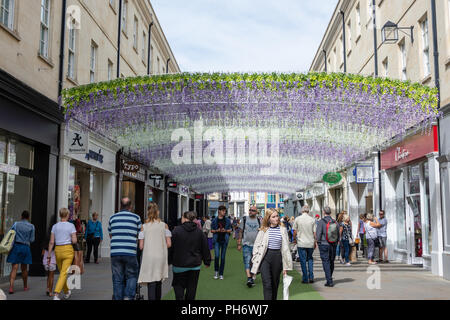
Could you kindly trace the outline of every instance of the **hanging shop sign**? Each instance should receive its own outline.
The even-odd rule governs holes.
[[[1,163],[0,164],[0,172],[9,174],[18,175],[19,175],[19,167],[17,166]]]
[[[367,183],[373,183],[374,181],[374,169],[373,165],[357,165],[354,170],[354,174],[356,178],[356,183],[360,184]]]
[[[89,161],[91,159],[92,159],[101,163],[103,163],[103,155],[101,154],[102,150],[100,148],[98,152],[96,152],[91,150],[90,149],[88,154],[87,152],[85,158]]]
[[[420,133],[406,138],[401,142],[386,150],[381,153],[381,169],[384,170],[396,167],[424,157],[428,154],[434,152],[438,152],[438,141],[437,126],[433,126],[433,131],[429,134],[422,134]]]
[[[150,174],[149,177],[149,179],[160,180],[164,179],[163,178],[163,175],[159,174]]]
[[[66,150],[67,150],[69,154],[85,154],[89,153],[89,147],[88,149],[89,141],[89,135],[86,131],[86,133],[80,131],[76,131],[68,130],[68,134],[67,138],[65,142],[66,146]]]
[[[284,203],[278,203],[278,208],[284,208]]]
[[[178,184],[175,182],[169,182],[168,185],[169,188],[177,188]]]
[[[297,192],[296,194],[296,198],[299,200],[303,200],[304,199],[304,195],[303,192]]]
[[[125,173],[135,173],[139,172],[140,168],[140,164],[134,161],[122,160],[122,171]]]
[[[276,208],[276,204],[274,203],[267,203],[267,208]]]
[[[180,185],[178,189],[180,194],[187,196],[189,195],[189,187],[182,185]]]
[[[323,177],[323,181],[328,183],[331,184],[336,184],[340,182],[342,178],[341,174],[340,173],[330,172],[331,173],[326,173]]]

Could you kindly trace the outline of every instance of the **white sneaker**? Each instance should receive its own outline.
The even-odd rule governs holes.
[[[53,300],[61,300],[58,295],[59,294],[55,294],[53,297]]]
[[[220,280],[223,280],[224,279],[222,274],[220,277]]]
[[[215,272],[214,280],[215,278],[217,281],[218,277],[218,272]]]
[[[352,266],[351,263],[347,263],[344,265],[348,266]]]
[[[71,296],[71,290],[69,290],[67,294],[64,294],[64,299],[66,299],[66,300],[70,298]]]

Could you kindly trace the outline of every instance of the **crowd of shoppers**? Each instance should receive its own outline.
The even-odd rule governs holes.
[[[148,300],[160,300],[162,296],[162,282],[169,278],[169,264],[172,264],[173,279],[172,284],[177,300],[195,300],[201,265],[209,267],[212,259],[210,250],[214,250],[214,279],[224,279],[225,261],[230,235],[234,230],[238,250],[242,252],[247,287],[254,288],[256,275],[261,274],[262,286],[264,299],[276,300],[281,276],[293,269],[293,260],[290,250],[290,244],[296,245],[302,273],[302,283],[314,283],[313,256],[314,250],[318,248],[326,279],[325,287],[334,287],[333,273],[336,254],[342,254],[342,262],[351,267],[350,258],[351,248],[359,242],[360,248],[366,255],[369,264],[375,264],[375,247],[379,248],[379,262],[388,262],[387,241],[387,220],[382,209],[378,219],[371,213],[360,215],[354,241],[350,217],[345,211],[338,214],[335,221],[331,216],[331,210],[328,206],[323,209],[323,219],[317,214],[313,219],[308,205],[304,205],[298,218],[281,217],[276,209],[267,209],[262,220],[258,216],[258,211],[255,206],[250,207],[249,215],[233,221],[226,216],[227,207],[219,207],[217,217],[198,219],[194,211],[184,212],[178,226],[171,232],[167,224],[161,221],[159,208],[154,202],[149,205],[145,223],[134,213],[131,199],[122,198],[120,212],[111,216],[108,222],[108,230],[111,240],[111,265],[114,300],[133,300],[136,296],[137,285],[147,285]],[[69,271],[75,260],[74,246],[78,244],[76,227],[69,219],[69,210],[63,207],[59,212],[60,221],[52,226],[50,236],[42,250],[43,264],[48,274],[46,294],[60,301],[62,291],[66,300],[72,295],[67,283]],[[25,292],[28,290],[27,275],[27,266],[32,263],[30,245],[35,239],[35,228],[30,222],[30,214],[24,210],[21,220],[14,223],[12,229],[16,232],[14,244],[6,261],[12,264],[9,293],[14,294],[14,283],[20,263]],[[87,224],[84,236],[87,246],[85,261],[88,264],[93,250],[94,262],[98,264],[98,248],[103,238],[102,224],[98,219],[98,215],[95,211]],[[53,279],[57,267],[60,276],[53,291]],[[141,252],[140,264],[136,257]]]

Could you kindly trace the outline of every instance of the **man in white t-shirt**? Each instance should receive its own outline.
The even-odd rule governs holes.
[[[309,215],[309,205],[302,206],[302,215],[295,219],[293,228],[294,230],[294,243],[297,243],[298,250],[302,271],[303,276],[302,283],[314,283],[313,264],[313,254],[314,250],[317,246],[316,237],[316,220]]]

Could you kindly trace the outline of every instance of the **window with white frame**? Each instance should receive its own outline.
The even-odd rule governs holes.
[[[160,69],[161,71],[160,66],[160,60],[158,56],[157,58],[157,73],[160,73]]]
[[[44,57],[48,58],[49,41],[50,13],[50,0],[41,0],[41,13],[40,36],[40,41],[39,54]]]
[[[388,68],[389,66],[388,61],[388,57],[386,57],[384,61],[382,63],[383,67],[384,77],[388,77]]]
[[[343,36],[340,36],[340,48],[341,48],[339,56],[340,56],[340,60],[341,66],[344,62],[344,53],[343,49],[344,47],[343,40]]]
[[[349,20],[347,24],[348,43],[348,51],[350,52],[352,48],[352,33],[351,24],[351,20]]]
[[[134,18],[133,33],[133,46],[137,51],[138,46],[138,42],[137,38],[138,32],[138,20],[135,16]]]
[[[423,54],[422,52],[423,60],[423,68],[424,76],[428,76],[431,72],[430,63],[429,49],[428,32],[428,21],[426,17],[425,19],[421,21],[420,25],[421,25],[422,36]]]
[[[90,83],[94,83],[96,80],[95,76],[96,74],[96,70],[97,52],[97,45],[92,40],[91,44],[91,48],[90,65]]]
[[[372,0],[367,0],[367,21],[369,22],[371,20],[373,12],[371,11],[373,11],[372,6]]]
[[[122,30],[125,34],[127,31],[127,19],[128,5],[128,1],[123,1],[122,8]]]
[[[76,76],[75,71],[76,70],[75,66],[76,60],[75,62],[76,55],[75,57],[76,51],[76,37],[77,35],[75,27],[76,23],[76,20],[72,20],[69,30],[68,53],[68,77],[74,80]]]
[[[0,11],[0,23],[2,24],[11,30],[15,29],[14,28],[14,0],[1,0]]]
[[[333,51],[333,61],[334,59],[333,63],[334,61],[333,67],[333,71],[336,72],[337,70],[337,57],[336,48],[334,48]]]
[[[357,35],[358,37],[361,33],[361,18],[360,5],[358,2],[358,5],[356,7],[356,27]]]
[[[146,40],[147,38],[145,32],[143,32],[142,39],[142,47],[141,52],[142,56],[142,60],[145,61],[146,57]]]
[[[404,39],[399,45],[401,57],[401,74],[402,72],[401,79],[404,81],[408,80],[407,79],[407,56],[405,44],[405,43]]]
[[[112,61],[108,59],[108,81],[112,80],[113,74],[113,63]]]

